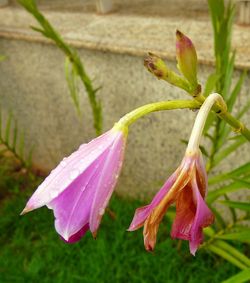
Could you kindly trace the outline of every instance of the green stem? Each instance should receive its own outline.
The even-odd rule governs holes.
[[[163,101],[149,104],[142,106],[132,111],[124,116],[116,123],[115,128],[123,130],[125,129],[140,118],[150,113],[158,111],[178,109],[183,109],[187,108],[192,109],[198,109],[202,105],[206,98],[202,95],[198,95],[193,101],[187,100]],[[246,128],[244,124],[238,120],[225,110],[225,108],[220,103],[216,102],[212,108],[212,110],[216,113],[218,117],[222,119],[229,124],[233,128],[235,132],[241,133],[246,139],[250,141],[250,131]]]
[[[235,132],[242,134],[246,139],[250,141],[250,131],[242,122],[238,120],[234,117],[228,112],[227,111],[223,111],[223,108],[217,101],[212,108],[212,109],[217,115],[219,118],[223,120],[231,126]],[[201,104],[205,101],[206,97],[202,95],[198,95],[195,99],[197,101]]]
[[[132,111],[124,116],[116,123],[115,127],[121,129],[127,128],[129,126],[140,118],[152,112],[160,111],[164,110],[183,109],[187,108],[192,109],[196,109],[200,108],[200,103],[196,102],[197,101],[185,100],[177,100],[175,101],[165,101],[157,102],[145,105],[138,108]]]

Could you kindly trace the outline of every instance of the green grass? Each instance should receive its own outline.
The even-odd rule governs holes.
[[[160,228],[156,249],[154,253],[149,253],[144,250],[141,230],[132,233],[126,231],[132,218],[135,208],[141,204],[137,201],[125,200],[114,196],[110,205],[111,210],[115,212],[117,218],[113,219],[106,212],[96,241],[89,233],[77,244],[69,245],[60,240],[53,227],[53,212],[44,207],[24,216],[18,216],[31,192],[27,189],[21,192],[17,190],[13,191],[9,187],[8,197],[1,201],[0,216],[0,279],[0,283],[15,282],[57,283],[62,282],[69,283],[73,282],[90,283],[102,282],[116,283],[155,282],[160,283],[199,282],[219,282],[236,273],[238,269],[201,249],[194,258],[189,254],[187,242],[183,242],[180,249],[176,247],[177,241],[170,240],[169,233],[170,226],[166,217]]]

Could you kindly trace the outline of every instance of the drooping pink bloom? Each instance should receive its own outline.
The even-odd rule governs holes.
[[[194,255],[198,247],[202,242],[203,239],[202,228],[206,227],[212,223],[215,218],[205,203],[204,199],[207,191],[207,177],[203,162],[201,154],[199,150],[191,153],[188,150],[181,164],[173,174],[168,179],[149,205],[137,209],[131,224],[128,230],[133,231],[145,225],[143,231],[145,248],[150,251],[154,249],[159,225],[169,206],[175,202],[176,204],[176,216],[172,228],[171,234],[172,238],[176,238],[190,241],[189,242],[190,252]]]
[[[126,133],[114,127],[110,130],[99,137],[86,144],[81,145],[78,150],[62,160],[60,164],[56,167],[38,188],[31,197],[22,213],[23,214],[30,211],[45,205],[49,208],[53,210],[55,218],[55,229],[66,242],[77,242],[89,229],[95,237],[106,207],[112,194],[121,169],[126,141]]]

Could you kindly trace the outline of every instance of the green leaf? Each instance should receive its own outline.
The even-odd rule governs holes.
[[[219,229],[224,229],[227,225],[220,212],[214,207],[209,205],[209,207],[213,213],[217,222],[216,221],[215,226],[218,222]]]
[[[250,269],[246,269],[242,271],[226,280],[221,283],[242,283],[247,282],[250,278]]]
[[[32,160],[33,154],[35,147],[36,146],[32,146],[30,150],[29,151],[27,161],[25,161],[26,165],[26,167],[30,168],[32,165]]]
[[[237,119],[241,119],[244,115],[250,108],[250,99],[237,114],[236,117]]]
[[[213,123],[216,117],[214,113],[210,111],[207,118],[204,128],[204,135],[209,138],[213,141],[213,138],[207,133],[212,125],[213,125]]]
[[[23,6],[29,13],[31,13],[38,22],[42,28],[32,27],[32,29],[42,34],[46,37],[52,40],[63,53],[68,57],[70,62],[71,62],[72,68],[68,73],[68,78],[67,80],[71,95],[74,101],[74,103],[77,107],[77,111],[79,111],[78,102],[77,90],[76,79],[76,74],[78,75],[82,82],[88,95],[89,102],[92,109],[93,118],[94,122],[94,127],[98,136],[102,131],[102,113],[101,104],[98,100],[96,96],[96,89],[93,85],[83,65],[79,56],[76,51],[65,42],[61,36],[44,16],[39,10],[34,0],[17,0],[17,2]]]
[[[214,244],[209,244],[211,245],[207,246],[207,249],[218,255],[234,265],[240,268],[241,269],[245,269],[248,267],[232,255],[223,249],[219,247],[216,245],[216,241],[214,241]]]
[[[226,240],[230,240],[243,242],[250,243],[250,230],[246,231],[231,233],[219,235],[216,236],[216,238],[218,238]]]
[[[17,122],[15,120],[14,130],[13,131],[13,135],[12,148],[15,149],[16,148],[16,144],[17,140],[18,132]]]
[[[78,115],[81,115],[80,105],[79,98],[79,90],[77,84],[77,77],[78,75],[76,71],[75,70],[74,65],[72,65],[68,57],[66,57],[65,60],[65,75],[69,90],[70,90],[70,94],[75,106],[77,110]]]
[[[241,89],[246,77],[247,73],[245,70],[241,75],[231,94],[227,102],[228,110],[228,112],[231,112],[235,103],[237,97],[240,92]]]
[[[214,244],[223,249],[232,255],[237,259],[242,262],[242,263],[248,267],[250,267],[250,259],[238,250],[231,245],[222,240],[216,240]]]
[[[235,169],[230,172],[227,173],[227,175],[229,175],[231,177],[238,177],[244,175],[246,174],[244,173],[249,173],[250,171],[250,162],[248,162]]]
[[[24,133],[21,133],[19,140],[19,147],[18,152],[21,160],[24,160],[24,143],[25,145],[24,138]]]
[[[228,185],[226,185],[218,189],[212,190],[214,191],[209,191],[208,195],[207,196],[206,200],[208,203],[212,203],[214,201],[219,197],[225,194],[232,192],[237,191],[241,189],[250,189],[250,182],[245,181],[241,180],[236,180],[235,178],[235,181]]]
[[[214,163],[214,166],[218,165],[219,163],[233,152],[239,147],[247,141],[247,139],[243,136],[239,136],[239,138],[227,147],[221,150],[216,154],[215,155],[213,165]]]
[[[233,223],[235,223],[237,219],[236,212],[235,213],[235,208],[231,207],[229,207],[230,212],[231,212]],[[229,197],[225,194],[224,196],[226,200],[227,201],[231,201]]]
[[[237,208],[241,210],[248,211],[250,211],[250,203],[246,202],[242,202],[230,201],[220,201],[220,203],[221,203],[232,208]]]
[[[238,81],[228,99],[227,104],[228,108],[228,112],[231,112],[235,103],[237,97],[240,92],[242,85],[245,80],[247,73],[245,70],[241,75]],[[232,129],[232,128],[227,125],[229,124],[223,123],[220,130],[220,134],[218,144],[219,146],[223,145],[223,144],[228,136]]]
[[[207,79],[205,87],[203,94],[206,97],[210,94],[212,93],[216,86],[216,82],[217,82],[219,78],[218,74],[214,73],[212,75],[211,73]]]
[[[230,89],[232,78],[233,71],[234,69],[235,55],[235,51],[234,51],[229,60],[229,63],[227,65],[226,71],[224,79],[224,86],[222,91],[222,95],[226,100],[226,97],[228,97]]]
[[[40,33],[46,37],[48,37],[48,34],[46,33],[47,32],[42,29],[37,27],[31,26],[30,27],[31,29],[35,31]]]

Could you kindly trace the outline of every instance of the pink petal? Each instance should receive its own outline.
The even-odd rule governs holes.
[[[135,214],[131,223],[128,229],[128,231],[132,231],[136,230],[141,227],[144,223],[146,219],[155,207],[160,203],[163,198],[167,193],[170,189],[176,180],[176,172],[174,172],[165,183],[155,196],[150,204],[140,208],[136,209]]]
[[[196,209],[196,205],[193,200],[193,195],[192,190],[191,183],[188,183],[178,196],[176,202],[176,216],[172,226],[171,235],[172,238],[176,238],[184,240],[189,240],[190,238],[190,232],[195,215]]]
[[[197,204],[195,205],[197,206],[196,211],[195,217],[190,232],[190,240],[189,245],[191,254],[195,255],[195,253],[199,245],[202,243],[203,239],[202,228],[206,227],[212,224],[214,220],[214,216],[210,210],[207,206],[200,193],[199,189],[195,180],[193,180],[192,184],[194,196],[195,199]]]
[[[75,234],[71,236],[68,240],[67,242],[64,238],[61,239],[67,243],[72,244],[70,243],[74,243],[80,240],[85,234],[89,229],[89,224],[87,224],[80,229],[82,230],[80,230]]]
[[[86,144],[81,145],[77,151],[71,154],[68,158],[64,158],[56,168],[52,170],[50,174],[44,181],[37,189],[29,200],[23,212],[27,212],[40,207],[47,204],[57,197],[63,191],[80,175],[111,145],[116,137],[116,131],[111,130],[97,138]]]
[[[83,228],[89,221],[90,212],[95,192],[95,184],[102,166],[106,158],[108,150],[107,150],[97,159],[77,178],[69,185],[67,189],[63,191],[60,195],[49,203],[48,207],[54,210],[54,215],[56,219],[55,224],[56,231],[67,241],[75,234]]]
[[[100,171],[100,174],[96,180],[96,185],[95,194],[92,206],[90,217],[90,229],[94,236],[97,231],[100,224],[101,219],[105,211],[105,209],[108,204],[110,198],[112,194],[118,178],[122,165],[126,140],[123,133],[119,131],[116,131],[116,137],[113,143],[110,147],[106,157],[106,159]]]
[[[134,216],[129,228],[128,231],[133,231],[141,227],[144,223],[147,218],[156,206],[158,206],[161,201],[164,197],[170,190],[173,187],[174,183],[176,187],[175,191],[176,190],[173,194],[173,201],[177,194],[186,184],[189,180],[189,178],[184,179],[181,175],[184,176],[187,174],[190,175],[192,171],[195,161],[195,159],[191,156],[185,156],[182,161],[180,167],[177,168],[177,169],[168,179],[149,205],[142,207],[137,209]]]
[[[204,162],[202,156],[201,152],[199,152],[199,155],[196,161],[196,175],[197,185],[201,194],[201,195],[204,199],[205,195],[206,197],[208,185],[207,174]]]

